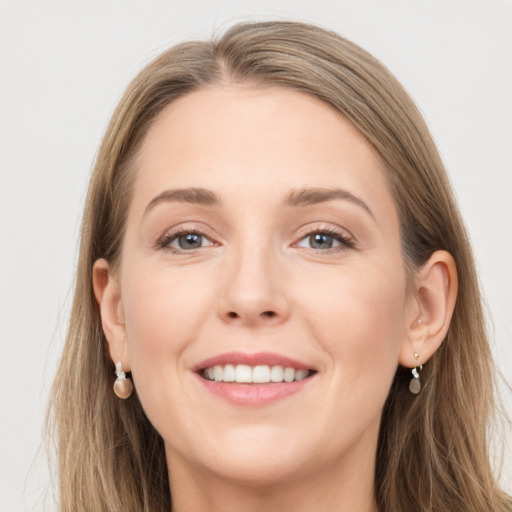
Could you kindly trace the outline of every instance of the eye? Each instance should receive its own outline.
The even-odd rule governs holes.
[[[341,233],[328,231],[321,231],[308,234],[297,243],[298,248],[299,247],[309,248],[317,250],[325,250],[341,248],[348,248],[353,247],[353,241],[345,235]]]
[[[185,232],[174,233],[166,235],[160,240],[159,245],[163,248],[167,248],[178,251],[187,251],[209,246],[214,245],[214,243],[204,235],[198,232],[187,231]]]

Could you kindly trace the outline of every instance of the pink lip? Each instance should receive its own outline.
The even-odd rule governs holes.
[[[301,381],[261,384],[251,384],[216,382],[208,380],[202,377],[202,370],[218,365],[236,364],[247,364],[251,366],[264,365],[272,366],[279,365],[296,369],[306,369],[313,370],[313,368],[299,361],[278,354],[263,352],[252,354],[237,352],[231,352],[206,359],[195,366],[196,375],[201,384],[211,393],[232,403],[239,405],[265,405],[299,392],[313,380],[313,375]]]
[[[196,374],[201,383],[205,386],[208,391],[217,396],[238,405],[265,405],[293,394],[297,393],[310,383],[315,377],[309,377],[301,381],[288,383],[248,384],[217,382],[207,380]]]
[[[235,365],[240,364],[246,364],[251,366],[262,365],[266,365],[270,366],[279,365],[286,367],[291,367],[295,369],[304,369],[315,370],[312,367],[294,359],[274,353],[267,352],[251,353],[235,352],[221,354],[205,360],[199,363],[194,367],[194,371],[198,372],[207,368],[217,365],[222,365],[231,364]]]

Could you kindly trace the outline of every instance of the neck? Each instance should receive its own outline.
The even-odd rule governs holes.
[[[210,473],[188,465],[175,454],[168,454],[170,481],[173,507],[171,512],[186,512],[192,510],[196,512],[263,512],[270,510],[292,510],[296,512],[319,510],[326,512],[378,512],[374,497],[374,457],[350,460],[345,459],[343,464],[337,463],[323,466],[320,470],[270,483],[238,481]]]

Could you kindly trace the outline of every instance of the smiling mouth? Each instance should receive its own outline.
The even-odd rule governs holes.
[[[224,365],[216,365],[205,368],[199,374],[208,381],[216,382],[249,384],[261,384],[284,383],[298,382],[306,379],[316,373],[312,370],[306,369],[296,369],[292,367],[277,365],[259,365],[253,366],[245,364],[228,364]]]

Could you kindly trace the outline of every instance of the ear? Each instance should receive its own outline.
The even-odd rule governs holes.
[[[122,303],[121,298],[121,291],[116,277],[112,271],[108,262],[104,259],[99,259],[94,263],[92,276],[94,293],[97,302],[99,306],[103,330],[108,343],[110,356],[114,364],[121,362],[123,371],[130,371],[130,363],[128,349],[126,339],[126,333]]]
[[[451,254],[446,251],[436,251],[416,274],[414,278],[414,284],[408,301],[406,330],[399,357],[399,362],[402,366],[412,368],[424,364],[435,352],[444,340],[450,324],[455,305],[458,287],[457,271],[454,259]]]

